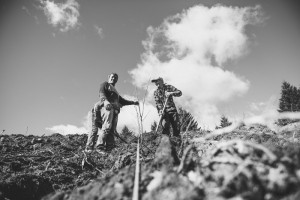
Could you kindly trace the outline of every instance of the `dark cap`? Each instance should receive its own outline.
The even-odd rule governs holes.
[[[160,80],[163,81],[163,78],[160,77],[156,79],[152,79],[151,82],[155,82],[154,83]]]

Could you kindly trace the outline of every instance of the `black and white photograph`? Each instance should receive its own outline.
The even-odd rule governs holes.
[[[202,200],[300,200],[300,3],[293,0],[2,0],[0,4],[0,200]]]

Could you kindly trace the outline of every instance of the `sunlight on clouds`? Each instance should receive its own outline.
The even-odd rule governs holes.
[[[156,77],[160,76],[164,78],[166,82],[175,86],[183,92],[183,96],[175,99],[178,104],[193,114],[201,125],[213,128],[219,123],[220,116],[218,108],[219,103],[232,99],[233,97],[242,95],[247,92],[250,86],[249,81],[233,72],[226,70],[223,65],[230,60],[235,60],[246,54],[249,50],[249,39],[245,32],[245,26],[257,24],[263,21],[260,6],[239,8],[237,7],[227,7],[219,5],[210,8],[200,5],[190,8],[177,15],[167,18],[160,26],[155,28],[151,27],[147,29],[148,33],[148,37],[143,43],[145,51],[141,56],[141,63],[134,69],[130,71],[134,84],[139,87],[144,87],[150,77]]]
[[[249,125],[250,124],[260,124],[267,125],[270,129],[274,130],[276,125],[275,126],[275,122],[280,118],[280,113],[278,113],[277,109],[279,104],[278,97],[274,96],[271,96],[267,101],[263,102],[256,103],[252,102],[250,105],[251,111],[247,113],[247,118],[243,119],[245,124]]]
[[[79,24],[78,17],[79,19],[79,3],[74,0],[68,0],[64,3],[56,3],[49,0],[40,0],[41,5],[42,3],[42,8],[44,12],[48,19],[48,23],[54,26],[55,27],[60,26],[60,31],[65,32],[71,29],[76,28]]]
[[[73,125],[69,125],[70,124],[66,125],[57,125],[50,128],[46,128],[46,130],[51,132],[54,133],[59,133],[64,135],[71,134],[80,134],[87,133],[87,129],[86,129],[83,127],[78,127]]]
[[[117,128],[118,132],[122,132],[121,131],[125,125],[131,130],[138,134],[139,129],[138,126],[137,115],[136,110],[137,106],[129,105],[130,106],[126,106],[122,107],[119,115],[118,122],[118,126]],[[158,121],[158,116],[156,108],[151,104],[147,102],[145,102],[144,107],[144,113],[143,117],[144,117],[143,125],[143,129],[147,131],[151,131],[151,125],[154,121],[154,120]],[[124,98],[131,100],[135,100],[136,98],[128,95],[124,95]],[[142,110],[143,105],[142,101],[140,101],[140,107]]]
[[[90,110],[84,118],[83,118],[82,122],[83,126],[80,127],[76,127],[78,126],[67,124],[69,125],[56,125],[52,127],[48,128],[45,129],[53,133],[59,133],[64,135],[71,134],[87,134],[91,130],[92,122],[92,117],[91,112]]]
[[[268,101],[263,102],[255,103],[257,102],[252,102],[250,105],[250,107],[251,111],[261,113],[266,113],[272,111],[277,111],[279,103],[278,97],[274,95],[267,100]],[[255,114],[250,112],[250,115],[255,115]]]
[[[250,108],[252,109],[250,110],[257,111],[261,110],[261,106],[262,107],[265,105],[264,102],[256,103],[252,102],[254,103],[251,103]]]

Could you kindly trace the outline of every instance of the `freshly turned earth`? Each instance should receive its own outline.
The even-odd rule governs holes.
[[[143,142],[141,154],[141,172],[139,193],[142,200],[159,199],[187,199],[240,199],[293,200],[300,199],[300,125],[296,123],[282,128],[276,133],[264,126],[258,125],[247,126],[242,125],[230,132],[218,135],[203,131],[182,133],[183,139],[181,145],[175,138],[147,133],[143,134]],[[84,147],[87,139],[87,135],[66,135],[54,134],[50,136],[41,136],[7,135],[1,134],[0,139],[0,200],[31,199],[57,200],[94,199],[132,199],[134,180],[137,138],[131,135],[120,135],[128,142],[127,144],[117,139],[117,146],[111,153],[104,155],[94,152],[87,154],[83,152]]]

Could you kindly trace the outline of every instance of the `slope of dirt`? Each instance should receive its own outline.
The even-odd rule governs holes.
[[[261,125],[241,126],[232,131],[219,135],[214,135],[208,132],[191,132],[183,133],[183,141],[181,145],[175,139],[149,133],[144,134],[141,155],[140,199],[148,200],[153,199],[259,199],[277,200],[300,199],[300,129],[283,129],[277,133]],[[0,135],[0,199],[31,199],[58,200],[91,199],[132,199],[133,186],[136,154],[137,138],[133,136],[124,137],[128,144],[118,140],[117,146],[110,154],[102,155],[95,152],[86,155],[82,150],[87,139],[87,135],[74,135],[64,136],[56,134],[42,137],[17,135]]]
[[[88,155],[83,152],[88,135],[69,135],[65,136],[58,134],[54,134],[49,136],[42,136],[6,135],[0,135],[0,199],[29,199],[33,200],[40,199],[44,196],[52,192],[57,192],[70,190],[82,186],[86,185],[91,181],[97,178],[102,178],[108,176],[117,170],[135,161],[135,154],[137,142],[137,138],[133,136],[126,137],[128,144],[117,139],[117,147],[108,155],[101,155],[94,151]],[[158,143],[156,140],[157,136],[149,136],[145,135],[145,139],[152,139],[148,149],[143,150],[142,155],[145,157],[154,157],[154,150],[152,153],[150,148],[156,147]]]

